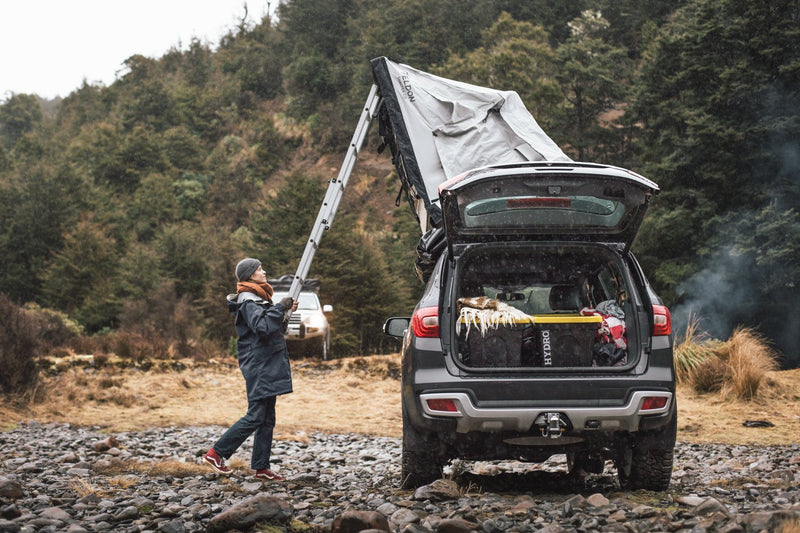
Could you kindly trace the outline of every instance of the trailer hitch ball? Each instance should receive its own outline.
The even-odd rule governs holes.
[[[568,425],[563,414],[556,412],[546,412],[539,415],[535,421],[535,425],[539,427],[542,436],[548,438],[556,439],[562,436],[567,425]]]

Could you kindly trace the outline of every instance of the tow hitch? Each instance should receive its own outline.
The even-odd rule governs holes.
[[[565,416],[557,412],[547,412],[541,414],[535,419],[534,423],[540,430],[542,436],[547,438],[556,439],[562,437],[564,429],[568,427],[568,423]]]

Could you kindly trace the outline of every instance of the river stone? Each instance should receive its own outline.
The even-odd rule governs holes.
[[[415,511],[405,508],[400,508],[391,515],[389,521],[399,529],[408,524],[420,522],[420,516]]]
[[[378,506],[376,510],[385,516],[390,516],[399,509],[398,507],[390,502],[386,502]]]
[[[118,522],[138,518],[139,514],[139,510],[134,506],[130,505],[125,507],[119,511],[114,515],[114,520]]]
[[[742,517],[741,522],[747,532],[774,531],[779,531],[778,526],[785,522],[793,520],[796,521],[800,520],[800,511],[795,512],[789,511],[761,511],[748,514]],[[793,531],[790,528],[785,531]]]
[[[64,510],[58,507],[50,507],[41,511],[40,516],[41,518],[57,520],[62,522],[66,522],[72,519],[70,514]]]
[[[438,479],[431,483],[418,488],[415,492],[414,499],[419,500],[425,500],[438,501],[459,499],[460,495],[460,491],[458,485],[455,481],[448,479]]]
[[[22,513],[19,508],[16,504],[11,504],[0,508],[0,517],[5,519],[12,520],[22,515]]]
[[[182,520],[176,519],[165,523],[160,526],[159,531],[161,533],[185,533],[185,528]]]
[[[713,497],[709,497],[702,503],[695,508],[695,514],[702,516],[709,515],[713,513],[719,512],[729,517],[729,512],[727,508],[720,502]]]
[[[691,507],[696,507],[705,501],[705,499],[697,496],[693,496],[682,496],[676,499],[677,502]]]
[[[16,533],[20,531],[20,526],[15,522],[4,519],[0,519],[0,533]]]
[[[99,453],[107,451],[111,449],[119,446],[120,444],[115,436],[112,435],[103,440],[93,443],[92,448],[94,451]]]
[[[438,533],[461,533],[478,530],[479,528],[479,524],[458,518],[443,519],[437,526],[436,531]]]
[[[245,530],[262,521],[269,522],[288,523],[292,516],[293,509],[290,503],[274,496],[266,494],[260,494],[235,505],[224,511],[210,520],[207,529],[209,533],[219,533],[235,529]]]
[[[800,519],[800,445],[763,446],[678,443],[675,449],[675,474],[670,491],[642,496],[651,505],[641,505],[636,492],[621,490],[614,472],[585,475],[579,486],[563,472],[553,472],[512,460],[493,464],[495,476],[479,476],[468,462],[454,470],[454,479],[462,488],[474,483],[475,489],[459,494],[455,485],[449,500],[413,499],[414,491],[399,490],[401,439],[360,435],[315,434],[303,442],[275,440],[274,455],[291,480],[282,484],[265,484],[252,494],[242,490],[242,484],[254,481],[242,467],[225,478],[204,470],[186,475],[156,474],[119,474],[115,468],[93,471],[89,495],[82,498],[70,469],[124,465],[124,459],[112,459],[108,451],[99,456],[90,446],[108,437],[100,428],[74,428],[58,424],[35,426],[20,425],[17,430],[0,433],[1,447],[19,451],[20,456],[0,460],[0,476],[18,482],[23,497],[14,500],[0,496],[0,518],[7,520],[2,527],[23,533],[63,531],[141,533],[196,533],[206,530],[212,517],[260,493],[296,504],[293,524],[266,521],[271,531],[289,530],[331,533],[334,519],[347,511],[379,512],[395,533],[432,533],[459,525],[446,520],[461,520],[477,523],[480,533],[511,533],[558,532],[617,533],[667,531],[686,533],[763,533],[781,530],[789,519]],[[221,429],[216,427],[156,428],[117,435],[126,446],[119,449],[143,462],[176,461],[198,464]],[[388,519],[401,508],[409,512],[404,519],[417,521],[398,525]],[[67,523],[47,515],[56,506],[73,516]],[[252,444],[246,441],[236,459],[245,463],[252,451]],[[121,520],[128,511],[132,506],[139,510],[138,518]],[[79,462],[61,461],[69,453],[75,453]],[[771,470],[755,475],[754,470],[769,463]],[[386,525],[371,530],[385,533]],[[796,482],[787,482],[790,471]],[[727,508],[726,514],[713,500]],[[354,529],[371,528],[368,523]],[[474,527],[461,523],[462,530]]]
[[[523,516],[529,514],[532,509],[536,507],[536,502],[529,496],[524,496],[519,498],[515,505],[508,510],[508,514],[515,516]]]
[[[363,511],[349,510],[335,517],[331,525],[331,533],[357,533],[366,530],[378,530],[387,532],[391,531],[387,518],[382,514],[376,511]]]
[[[4,477],[0,477],[0,497],[15,500],[22,498],[25,495],[21,484],[15,480]]]
[[[609,504],[610,503],[608,499],[600,493],[595,493],[586,498],[586,503],[592,506],[597,507],[601,507]]]

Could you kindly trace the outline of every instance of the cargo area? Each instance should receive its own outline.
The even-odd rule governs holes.
[[[574,368],[624,367],[630,363],[628,337],[635,325],[629,289],[620,260],[615,252],[601,245],[540,246],[489,245],[472,250],[463,257],[457,277],[457,311],[454,315],[458,350],[458,361],[467,367],[479,369]]]

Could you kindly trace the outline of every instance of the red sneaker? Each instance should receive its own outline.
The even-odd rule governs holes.
[[[212,467],[216,471],[221,474],[229,475],[232,471],[231,468],[226,465],[224,459],[211,447],[204,457],[204,461]]]
[[[254,476],[257,479],[263,480],[278,481],[284,481],[285,478],[275,473],[268,469],[264,469],[260,470],[257,470]]]

